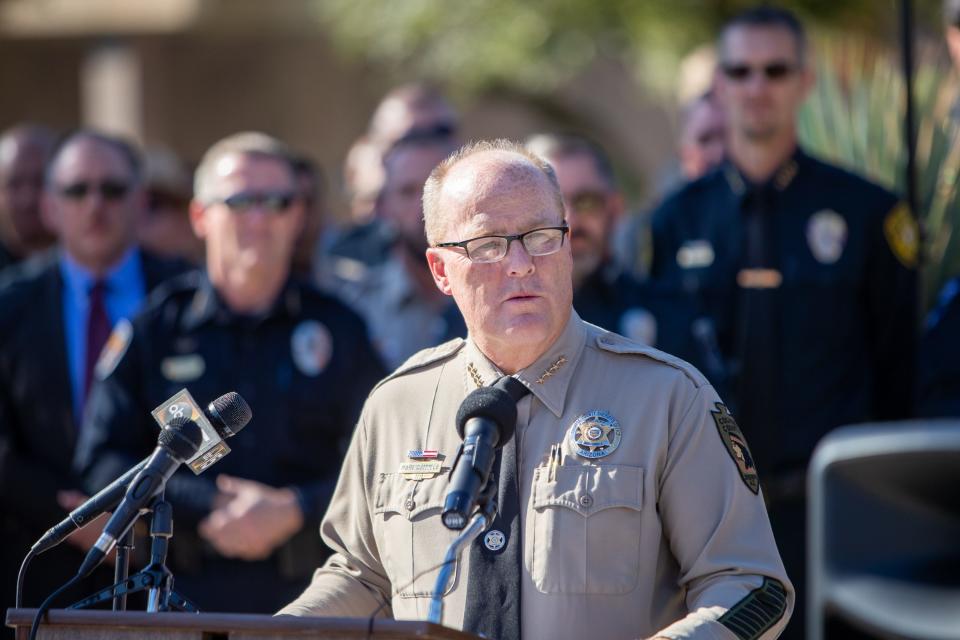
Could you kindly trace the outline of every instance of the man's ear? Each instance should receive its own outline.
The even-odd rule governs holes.
[[[198,238],[205,239],[207,230],[205,216],[205,207],[198,201],[194,199],[190,201],[189,210],[189,219],[194,232]]]
[[[430,271],[436,285],[441,292],[447,295],[453,295],[448,276],[446,272],[446,265],[443,252],[439,249],[433,247],[426,249],[426,257]]]

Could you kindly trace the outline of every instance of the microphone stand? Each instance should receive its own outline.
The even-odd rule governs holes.
[[[467,525],[459,536],[451,542],[447,549],[435,583],[433,595],[430,603],[427,621],[438,625],[442,625],[443,603],[443,598],[462,550],[471,544],[477,536],[485,530],[494,520],[497,513],[496,490],[497,484],[489,480],[478,500],[478,508]]]
[[[170,539],[173,534],[172,506],[160,494],[151,504],[148,510],[151,514],[150,534],[151,538],[151,560],[147,567],[129,578],[125,577],[109,587],[103,589],[71,605],[68,609],[82,609],[110,600],[114,600],[114,609],[121,605],[125,611],[126,603],[126,596],[131,593],[148,590],[146,612],[159,612],[174,609],[198,614],[198,608],[191,602],[173,590],[173,575],[165,564]],[[115,576],[128,572],[129,556],[121,561],[119,547]],[[127,543],[133,527],[122,539]],[[121,563],[127,566],[121,569]]]
[[[118,542],[116,548],[114,579],[114,584],[121,584],[125,583],[129,576],[130,551],[134,548],[134,528],[132,525]],[[113,611],[125,611],[127,608],[127,593],[122,593],[114,596],[112,608]]]

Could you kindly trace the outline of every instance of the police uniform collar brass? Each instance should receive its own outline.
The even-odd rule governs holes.
[[[774,190],[782,192],[791,184],[799,172],[802,153],[798,148],[793,155],[785,162],[779,168],[765,185],[752,185],[756,188],[760,188],[770,185]],[[731,190],[735,194],[742,197],[751,191],[751,186],[749,182],[741,173],[732,162],[727,161],[723,169],[723,174]]]
[[[516,375],[548,409],[558,418],[563,414],[567,391],[578,361],[586,342],[586,330],[581,320],[574,310],[571,315],[565,328],[553,346],[536,361]]]

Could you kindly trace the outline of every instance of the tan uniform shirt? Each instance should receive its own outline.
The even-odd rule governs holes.
[[[588,324],[572,313],[563,335],[536,363],[515,375],[533,392],[518,403],[518,464],[523,532],[522,634],[524,638],[633,638],[660,635],[675,638],[775,638],[789,619],[794,593],[779,558],[748,451],[714,390],[693,367],[673,357]],[[351,616],[390,615],[398,619],[425,619],[439,564],[456,533],[445,529],[439,516],[448,486],[447,473],[460,443],[455,426],[456,411],[468,392],[496,381],[500,374],[471,341],[456,340],[416,355],[373,391],[366,404],[321,531],[334,554],[315,574],[310,587],[281,614]],[[470,553],[463,552],[445,600],[444,625],[462,627]],[[410,479],[399,472],[411,449],[438,449],[444,470],[429,479]],[[608,414],[599,447],[584,447],[584,429],[570,437],[577,419],[596,411]],[[560,464],[551,464],[551,448],[559,445]],[[608,453],[601,457],[585,457],[592,449]]]

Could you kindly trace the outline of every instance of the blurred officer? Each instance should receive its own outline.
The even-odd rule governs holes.
[[[467,146],[432,172],[424,194],[429,263],[438,288],[454,298],[469,328],[469,336],[419,353],[374,390],[365,406],[321,533],[337,553],[315,574],[309,589],[280,613],[302,615],[424,618],[445,548],[458,535],[440,522],[450,469],[460,442],[454,419],[466,395],[499,379],[516,393],[516,433],[504,446],[497,467],[500,515],[459,560],[445,601],[443,624],[501,640],[525,638],[732,638],[750,629],[750,638],[772,640],[788,619],[793,594],[778,556],[745,442],[713,389],[697,371],[681,360],[581,321],[571,305],[573,265],[560,190],[550,165],[518,144],[500,141]]]
[[[191,265],[200,265],[203,257],[203,245],[193,232],[189,219],[188,208],[192,193],[191,175],[183,161],[172,151],[163,147],[153,147],[144,151],[144,177],[147,202],[145,213],[141,218],[137,233],[140,246],[156,255],[188,261]]]
[[[0,134],[0,270],[29,256],[52,246],[56,239],[52,233],[44,227],[40,213],[40,202],[43,189],[43,173],[54,144],[54,133],[45,127],[34,125],[18,125]]]
[[[683,121],[678,146],[678,153],[681,171],[686,181],[691,181],[698,179],[723,162],[725,152],[726,122],[722,107],[718,102],[715,93],[712,89],[698,97],[683,108]]]
[[[918,380],[918,415],[926,417],[960,417],[960,276],[956,276],[947,282],[940,293],[937,305],[927,316],[919,351]],[[960,70],[960,0],[944,0],[943,12],[945,35],[955,70]]]
[[[393,241],[391,229],[381,218],[377,209],[378,200],[385,181],[384,157],[397,142],[406,139],[434,138],[448,140],[451,147],[457,144],[458,123],[456,111],[444,95],[435,88],[423,83],[413,83],[397,87],[387,93],[375,109],[365,135],[355,141],[347,155],[344,168],[345,184],[353,225],[341,231],[330,245],[329,256],[324,266],[325,270],[347,279],[362,277],[366,267],[382,265]],[[326,278],[322,277],[323,284],[331,284]]]
[[[377,203],[378,216],[391,231],[394,240],[383,263],[370,267],[351,279],[349,272],[341,272],[339,281],[334,284],[335,292],[364,315],[372,340],[389,368],[395,368],[417,351],[447,340],[452,329],[458,332],[453,335],[463,335],[462,323],[447,297],[437,290],[424,259],[425,252],[428,247],[424,233],[422,205],[423,186],[434,167],[455,150],[448,136],[416,135],[399,140],[384,157],[385,181]]]
[[[79,131],[68,136],[55,152],[47,170],[42,205],[43,220],[59,239],[59,249],[24,270],[0,292],[0,520],[3,532],[3,606],[12,606],[17,569],[32,542],[85,499],[71,465],[87,394],[98,369],[98,358],[114,324],[121,323],[138,309],[148,291],[176,270],[140,251],[135,244],[136,223],[144,205],[139,155],[123,141],[90,131]],[[76,572],[83,557],[74,547],[87,551],[97,536],[94,526],[74,533],[66,543],[34,561],[26,582],[25,606],[34,606]]]
[[[100,383],[94,389],[76,461],[90,490],[100,489],[153,449],[159,430],[150,412],[184,386],[203,404],[232,389],[242,394],[254,411],[253,421],[229,444],[234,451],[201,477],[182,469],[167,485],[166,496],[173,506],[178,528],[170,551],[177,589],[206,611],[271,612],[306,583],[311,565],[326,556],[314,533],[330,496],[343,451],[364,397],[383,372],[359,317],[333,299],[290,277],[291,262],[303,215],[290,154],[279,141],[260,133],[234,134],[211,147],[197,169],[190,213],[194,229],[206,244],[206,272],[189,274],[156,292],[145,311],[133,321],[132,329],[117,338]]]
[[[611,233],[623,212],[625,200],[616,186],[613,169],[605,152],[596,144],[583,138],[569,135],[541,134],[528,139],[527,148],[544,158],[553,166],[564,198],[573,257],[574,307],[583,319],[642,343],[678,356],[702,368],[707,354],[695,338],[692,328],[697,315],[688,298],[651,283],[639,283],[612,260],[610,254]]]
[[[804,471],[816,442],[835,426],[871,420],[908,418],[913,410],[918,233],[912,214],[896,196],[854,175],[808,156],[797,146],[796,115],[813,82],[802,27],[790,13],[767,6],[740,14],[726,25],[719,38],[720,75],[716,89],[727,114],[729,131],[728,163],[671,196],[654,215],[654,277],[701,300],[717,318],[721,345],[735,374],[733,410],[751,444],[764,482],[772,521],[789,574],[801,585],[804,572]],[[801,638],[803,616],[798,612],[786,634]]]

